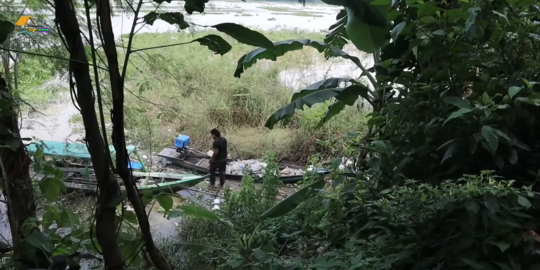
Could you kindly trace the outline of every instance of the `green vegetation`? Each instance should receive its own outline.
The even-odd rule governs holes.
[[[323,17],[320,12],[313,12],[299,11],[297,12],[292,12],[294,13],[286,12],[275,12],[277,13],[272,12],[273,15],[289,15],[303,17]]]
[[[516,188],[486,172],[477,175],[444,182],[438,188],[410,180],[404,185],[381,190],[376,180],[354,182],[353,178],[341,183],[339,173],[335,171],[333,184],[326,187],[323,192],[315,192],[292,212],[261,221],[261,215],[268,209],[272,195],[271,181],[267,181],[261,189],[255,189],[248,178],[245,185],[238,192],[226,192],[225,204],[221,206],[220,217],[232,221],[231,227],[198,217],[184,217],[180,222],[179,242],[198,243],[203,244],[207,251],[198,254],[168,255],[184,263],[175,265],[180,269],[206,269],[211,265],[218,265],[220,269],[342,269],[412,269],[416,266],[421,266],[425,269],[466,269],[471,265],[481,266],[502,265],[501,269],[517,269],[511,265],[520,265],[527,269],[535,263],[534,242],[521,234],[540,225],[533,217],[539,212],[530,206],[540,203],[538,199],[539,194],[527,188]]]
[[[291,14],[294,16],[311,17],[323,17],[323,15],[320,15],[309,12],[305,12],[301,11],[302,12],[295,12]]]
[[[287,59],[254,67],[241,79],[234,78],[234,64],[241,55],[251,48],[226,38],[233,45],[233,49],[224,56],[213,56],[195,44],[146,51],[131,58],[126,81],[128,87],[135,95],[128,95],[126,102],[126,125],[130,131],[129,138],[134,142],[148,142],[156,152],[168,144],[180,133],[190,135],[196,148],[203,150],[209,149],[209,130],[217,126],[224,133],[232,148],[231,155],[246,158],[258,158],[266,151],[271,149],[277,152],[280,159],[296,160],[306,160],[311,155],[327,149],[318,140],[330,142],[336,154],[343,150],[337,143],[349,130],[364,131],[365,122],[355,120],[363,113],[352,107],[321,129],[317,129],[318,119],[325,113],[325,105],[321,104],[295,117],[289,127],[270,130],[264,129],[264,123],[271,114],[289,100],[292,94],[290,89],[282,85],[278,76],[281,71],[287,69],[309,69],[314,62],[323,62],[322,56],[312,49],[289,54]],[[201,32],[194,34],[140,34],[135,38],[133,46],[138,49],[184,42],[216,32]],[[262,32],[274,41],[302,37],[313,39],[322,39],[322,35],[289,30],[283,31]]]
[[[54,63],[57,61],[46,58],[41,58],[28,56],[24,56],[18,64],[18,92],[23,100],[37,109],[42,108],[55,100],[59,93],[66,92],[66,89],[61,87],[66,83],[62,82],[56,82],[56,84],[44,85],[44,83],[55,78],[58,74],[58,70]]]
[[[260,8],[268,10],[270,11],[281,12],[285,12],[289,11],[289,8],[283,7],[277,7],[265,6]]]

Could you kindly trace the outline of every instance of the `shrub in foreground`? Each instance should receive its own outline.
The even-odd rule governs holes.
[[[221,214],[232,221],[237,235],[242,235],[251,240],[247,256],[239,253],[245,245],[222,227],[199,219],[184,219],[180,237],[182,241],[201,243],[213,246],[218,251],[189,256],[187,267],[193,270],[196,262],[201,266],[211,258],[217,269],[267,269],[271,266],[276,269],[533,269],[538,259],[539,250],[533,236],[540,222],[533,218],[538,215],[539,195],[528,188],[514,188],[511,181],[500,180],[486,172],[476,176],[466,176],[456,181],[449,181],[437,186],[408,181],[405,185],[377,192],[366,189],[356,191],[351,202],[343,193],[352,191],[341,187],[329,188],[312,197],[285,217],[267,220],[263,225],[255,228],[255,221],[269,205],[260,203],[260,192],[256,189],[230,192]]]

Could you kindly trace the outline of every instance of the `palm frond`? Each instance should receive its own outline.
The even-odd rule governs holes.
[[[325,37],[324,42],[340,49],[342,49],[348,42],[348,38],[345,27],[347,22],[347,15],[346,11],[342,8],[336,17],[337,22],[330,26],[329,32]],[[328,48],[324,52],[327,59],[330,55],[330,52]]]

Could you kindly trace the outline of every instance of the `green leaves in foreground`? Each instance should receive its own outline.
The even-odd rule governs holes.
[[[15,27],[16,26],[12,23],[7,21],[0,20],[0,44],[2,44],[8,37],[10,33],[14,31]]]
[[[359,59],[346,53],[340,49],[323,42],[309,39],[295,39],[291,40],[287,40],[274,43],[272,48],[258,48],[242,56],[239,60],[234,76],[239,78],[244,71],[253,65],[259,60],[266,59],[275,61],[277,57],[282,56],[289,52],[303,49],[305,45],[314,48],[321,53],[326,51],[327,57],[339,57],[353,61],[357,66],[361,66],[361,63]]]
[[[172,211],[168,218],[174,217],[180,215],[186,215],[197,218],[202,218],[211,221],[217,221],[230,228],[232,228],[232,224],[229,221],[222,219],[218,216],[212,212],[202,207],[189,205],[184,205],[177,208],[180,209],[174,212]]]
[[[340,6],[344,8],[340,12],[336,18],[337,22],[329,28],[330,32],[326,37],[325,41],[331,42],[332,44],[342,48],[348,38],[358,49],[367,53],[373,53],[382,47],[385,42],[389,39],[389,35],[387,25],[387,16],[393,1],[382,0],[369,0],[353,1],[331,0],[323,0],[326,4]]]
[[[223,56],[225,54],[231,50],[232,46],[220,36],[211,34],[200,38],[199,38],[193,41],[199,42],[201,46],[202,45],[207,47],[212,51]]]
[[[39,183],[40,190],[43,195],[49,202],[53,202],[57,201],[58,197],[60,196],[61,192],[66,191],[66,187],[63,181],[56,178],[43,178]]]
[[[166,12],[164,13],[150,12],[143,17],[143,21],[149,25],[153,25],[156,20],[160,19],[172,25],[177,25],[181,30],[188,28],[190,25],[185,21],[184,16],[182,13],[178,12]]]
[[[218,31],[226,34],[237,40],[238,42],[258,47],[267,48],[271,48],[275,45],[267,37],[260,33],[238,24],[230,23],[223,23],[211,26]],[[158,18],[172,25],[177,25],[181,30],[188,28],[190,25],[186,22],[183,14],[179,12],[163,12],[165,13],[150,12],[143,17],[144,22],[152,26]],[[211,50],[221,55],[223,55],[231,50],[232,46],[220,36],[216,35],[207,35],[207,36],[194,40],[207,47]],[[204,3],[202,3],[202,7],[200,9],[196,8],[190,11],[197,11],[201,12],[204,8]],[[275,61],[275,56],[273,58]]]
[[[238,24],[230,23],[223,23],[212,26],[213,28],[230,36],[235,39],[239,42],[249,45],[265,48],[271,48],[274,46],[273,42],[268,39],[267,37],[260,33]]]
[[[493,154],[497,151],[498,146],[499,142],[497,135],[497,133],[495,129],[488,126],[483,126],[481,130],[482,135],[488,143],[490,152]]]
[[[301,189],[277,204],[271,208],[261,215],[262,219],[279,217],[287,214],[293,210],[299,205],[306,200],[315,192],[317,192],[325,186],[326,182],[324,179],[313,183]]]
[[[289,104],[281,108],[271,115],[264,126],[272,129],[277,122],[290,118],[294,114],[296,109],[302,110],[306,106],[310,107],[318,103],[324,102],[333,98],[336,100],[328,109],[325,115],[321,120],[321,124],[340,112],[347,105],[351,106],[361,97],[369,101],[371,98],[368,94],[372,91],[365,86],[349,78],[332,78],[320,81],[309,86],[299,92],[294,94]],[[338,88],[341,83],[352,83],[354,84],[344,88]]]

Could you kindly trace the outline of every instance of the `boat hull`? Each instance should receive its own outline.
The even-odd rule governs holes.
[[[90,160],[91,158],[90,154],[88,151],[86,144],[76,143],[72,143],[53,141],[37,141],[33,143],[26,146],[27,150],[30,155],[35,155],[38,151],[38,145],[42,147],[44,157],[45,156],[60,158],[70,158],[84,160]],[[135,146],[126,146],[126,149],[129,155],[133,154],[135,150]],[[115,149],[113,146],[109,146],[109,150],[111,154],[115,154]]]
[[[206,154],[195,150],[191,150],[190,154],[186,157],[182,157],[180,153],[178,153],[174,147],[167,147],[160,152],[158,156],[166,159],[172,163],[186,169],[194,171],[198,173],[205,174],[209,174],[208,162],[211,157]],[[295,183],[304,179],[304,175],[293,175],[291,176],[281,176],[280,179],[283,183]],[[232,174],[226,173],[226,179],[231,180],[241,180],[243,177],[243,175],[236,174]],[[302,169],[302,167],[291,165],[281,164],[277,164],[280,170],[284,169],[287,167],[295,169]],[[329,171],[321,168],[316,168],[316,173],[326,175]]]
[[[206,179],[209,175],[200,176],[188,174],[153,173],[132,172],[133,177],[136,182],[137,190],[142,193],[150,191],[152,194],[165,193],[175,193],[181,190],[198,184]],[[61,168],[65,176],[64,183],[68,192],[80,192],[85,194],[94,195],[97,193],[97,179],[96,179],[92,169],[82,168]],[[46,176],[38,172],[34,178],[40,181]],[[120,189],[122,193],[126,194],[126,190],[124,186],[120,185]],[[119,184],[123,181],[118,177]]]

